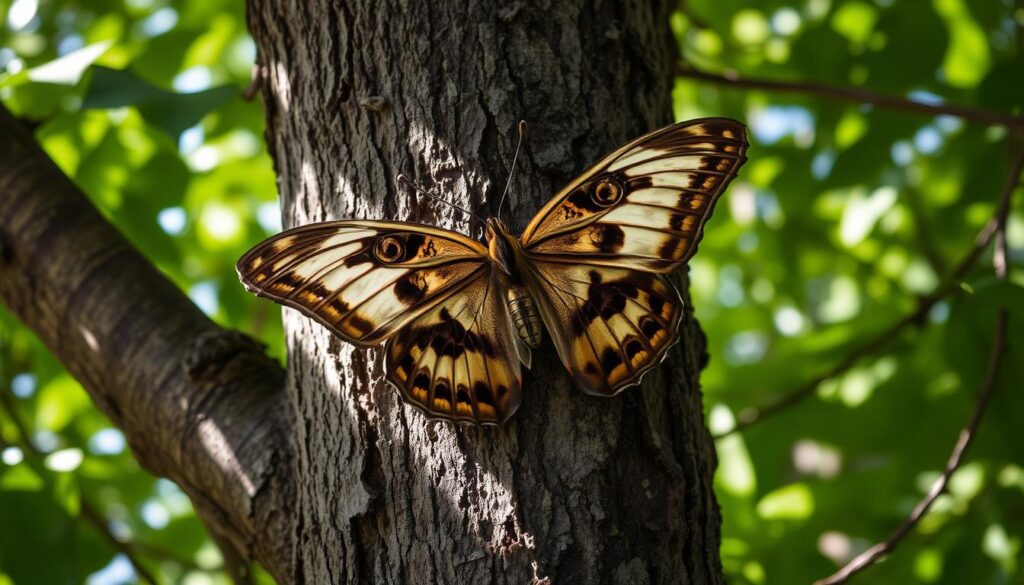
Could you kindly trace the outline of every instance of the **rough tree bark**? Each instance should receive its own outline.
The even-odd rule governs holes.
[[[557,583],[723,583],[718,550],[720,517],[712,489],[715,450],[703,423],[698,377],[706,349],[698,324],[689,318],[667,363],[642,386],[610,400],[586,396],[573,387],[549,344],[535,354],[534,370],[525,377],[523,406],[506,429],[478,429],[428,421],[382,381],[380,351],[355,351],[294,311],[284,312],[290,363],[286,389],[296,441],[293,582],[468,583],[519,583],[549,579]],[[675,51],[664,7],[654,2],[569,0],[535,7],[496,0],[402,3],[376,0],[296,2],[249,0],[249,22],[257,46],[267,118],[267,141],[275,162],[286,226],[350,217],[413,220],[481,235],[479,224],[395,185],[394,176],[403,171],[480,214],[494,213],[514,146],[516,122],[523,117],[532,128],[512,189],[513,227],[522,228],[541,203],[591,161],[632,137],[671,121],[670,88]]]

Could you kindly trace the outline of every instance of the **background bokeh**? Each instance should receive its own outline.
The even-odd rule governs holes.
[[[991,216],[1007,178],[1013,138],[1004,127],[737,85],[725,86],[687,74],[680,76],[674,93],[677,119],[719,114],[744,120],[751,130],[750,160],[714,216],[691,272],[695,311],[708,336],[711,361],[703,377],[708,423],[715,434],[726,433],[753,408],[773,403],[829,370],[904,316],[945,281]],[[33,125],[40,143],[115,225],[216,321],[258,336],[282,360],[284,349],[277,307],[247,295],[237,283],[233,262],[253,243],[281,229],[273,171],[264,145],[261,100],[245,100],[254,56],[241,0],[0,0],[0,102]],[[1008,228],[1012,264],[1010,284],[995,281],[988,252],[923,318],[887,338],[788,409],[719,440],[717,491],[724,518],[722,556],[731,583],[801,583],[826,574],[894,529],[936,478],[972,408],[993,336],[995,303],[1023,304],[1024,220],[1018,191]],[[227,583],[220,554],[177,486],[144,473],[125,448],[125,441],[29,330],[0,308],[0,584],[79,582],[106,584],[137,580],[129,555],[162,582]],[[860,87],[925,103],[949,103],[1019,115],[1024,101],[1024,8],[1010,0],[688,1],[670,17],[687,71],[813,82],[843,88]],[[863,577],[871,583],[1024,583],[1024,452],[1021,446],[1024,366],[1020,347],[1013,343],[990,410],[965,463],[931,513],[890,558]],[[1011,342],[1024,338],[1020,314],[1011,322]]]

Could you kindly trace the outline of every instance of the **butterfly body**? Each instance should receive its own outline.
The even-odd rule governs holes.
[[[484,244],[451,231],[413,223],[351,220],[318,223],[288,230],[257,245],[238,261],[239,277],[249,290],[301,311],[354,345],[365,347],[385,342],[387,379],[400,390],[408,402],[432,416],[479,424],[501,424],[517,409],[522,395],[521,363],[529,367],[532,349],[540,346],[545,328],[562,362],[584,392],[608,397],[635,383],[660,363],[675,340],[684,310],[683,302],[667,275],[691,258],[715,202],[745,160],[746,144],[744,126],[732,120],[711,118],[676,124],[634,140],[596,163],[546,204],[517,238],[499,218],[487,219]]]
[[[538,348],[542,341],[543,333],[540,316],[535,302],[525,287],[521,286],[512,286],[507,289],[508,308],[513,325],[519,337],[531,348]]]
[[[528,264],[519,241],[500,219],[492,217],[487,219],[486,232],[486,240],[488,244],[488,256],[498,272],[500,284],[506,291],[505,296],[513,325],[520,339],[533,349],[540,346],[542,339],[541,319],[535,302],[524,282],[520,267]]]

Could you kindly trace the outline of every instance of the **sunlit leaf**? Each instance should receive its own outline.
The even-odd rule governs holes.
[[[757,504],[757,510],[760,516],[767,520],[800,520],[808,518],[814,512],[814,497],[808,486],[803,483],[794,483],[766,494]]]
[[[990,61],[989,48],[984,32],[972,18],[964,0],[933,0],[936,10],[946,22],[951,36],[951,41],[943,66],[946,81],[953,86],[962,87],[974,87],[983,79],[988,70]]]
[[[44,486],[43,479],[27,464],[0,469],[0,490],[9,491],[38,491]]]
[[[74,85],[79,81],[87,68],[103,55],[112,44],[112,41],[102,41],[87,46],[43,65],[37,66],[27,71],[27,78],[31,81],[45,83],[50,83],[66,85]]]

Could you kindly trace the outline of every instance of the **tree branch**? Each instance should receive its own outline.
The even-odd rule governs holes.
[[[993,259],[997,274],[1006,272],[1006,253],[1005,229],[1011,197],[1019,182],[1024,168],[1024,150],[1015,160],[993,217],[980,231],[969,251],[944,281],[930,293],[919,300],[917,308],[855,349],[828,370],[814,377],[765,407],[745,409],[739,413],[737,422],[733,428],[715,435],[716,439],[742,431],[764,420],[787,410],[813,395],[822,382],[845,373],[862,359],[878,352],[908,326],[922,324],[929,311],[941,300],[959,289],[959,284],[994,238],[996,239],[996,252]]]
[[[740,75],[734,71],[728,70],[721,74],[711,73],[697,69],[683,62],[677,67],[676,74],[682,77],[735,87],[790,93],[804,94],[857,104],[868,104],[885,108],[903,110],[932,116],[939,115],[953,116],[972,122],[1004,126],[1019,131],[1024,129],[1024,118],[977,108],[948,103],[934,104],[873,92],[859,88],[839,87],[812,82],[771,80]]]
[[[0,110],[0,301],[38,335],[88,391],[92,399],[124,433],[137,459],[150,472],[173,479],[191,498],[198,513],[212,529],[228,537],[245,557],[260,561],[280,581],[290,574],[292,539],[290,508],[294,492],[290,470],[292,446],[287,404],[282,393],[284,372],[254,340],[216,326],[122,237],[45,155],[32,138],[4,108]]]

